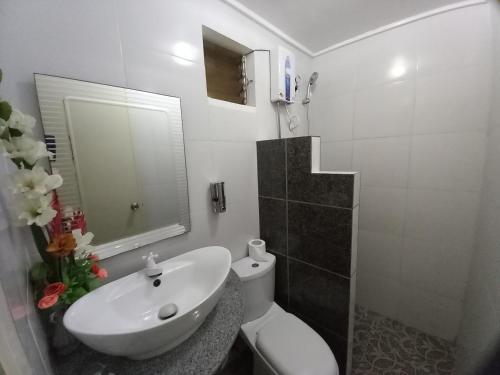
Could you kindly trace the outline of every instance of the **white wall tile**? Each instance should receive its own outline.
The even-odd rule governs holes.
[[[405,324],[412,326],[429,334],[443,338],[450,341],[454,340],[460,322],[462,307],[461,302],[443,297],[411,287],[401,286],[400,293],[398,311],[398,319]]]
[[[186,141],[185,147],[189,196],[190,212],[207,211],[211,210],[209,188],[209,183],[215,181],[216,177],[211,142],[203,141]]]
[[[257,202],[257,170],[256,147],[255,142],[213,142],[212,145],[214,161],[215,177],[217,181],[225,181],[226,202],[229,204],[238,202],[253,201]]]
[[[490,71],[487,65],[482,64],[476,66],[448,71],[428,76],[417,77],[414,134],[469,131],[485,131],[488,124],[490,85]]]
[[[404,247],[402,252],[401,273],[401,278],[402,282],[416,287],[425,291],[447,297],[454,300],[459,301],[463,300],[468,276],[470,263],[472,255],[472,247],[461,246],[456,244],[452,241],[447,242],[445,238],[441,243],[428,240],[406,238],[404,241]]]
[[[209,99],[209,122],[212,128],[212,139],[218,141],[255,141],[257,134],[257,127],[256,108],[239,105],[222,101],[214,100]]]
[[[358,258],[358,270],[362,273],[371,273],[396,280],[400,279],[400,265],[403,248],[403,238],[397,236],[381,233],[361,231],[359,233]]]
[[[316,106],[312,109],[311,128],[311,135],[317,134],[321,135],[321,140],[325,142],[348,140],[352,140],[352,124],[354,112],[354,94],[349,93],[347,94],[333,97],[317,99],[316,101],[311,102],[311,106]]]
[[[337,142],[321,142],[321,169],[325,171],[348,171],[352,170],[352,153],[353,141],[341,141]]]
[[[353,169],[361,172],[361,184],[365,186],[384,187],[406,187],[408,183],[408,166],[410,154],[410,137],[391,137],[389,138],[384,138],[355,140],[353,148]]]
[[[393,319],[398,319],[399,311],[399,301],[401,294],[401,285],[398,280],[382,277],[375,274],[365,274],[362,272],[357,272],[356,297],[356,303],[368,309]]]
[[[489,117],[491,34],[489,6],[481,5],[444,13],[402,26],[338,49],[314,59],[312,68],[320,74],[312,108],[314,134],[322,137],[322,169],[333,169],[346,166],[361,171],[361,183],[358,294],[357,302],[380,313],[396,318],[403,317],[405,323],[442,337],[455,338],[474,235],[479,192],[481,187],[485,144],[485,133]],[[353,142],[328,142],[338,130],[347,135],[349,129],[325,122],[333,97],[348,97],[354,92],[355,98],[353,124]],[[406,296],[405,308],[395,314],[398,297],[394,297],[395,290],[403,287],[415,296],[414,307],[410,297]],[[489,202],[500,202],[495,191],[496,172],[484,176],[493,188],[487,193]],[[486,246],[494,248],[496,241],[495,230],[487,225],[480,226],[494,235],[484,235]],[[493,104],[491,113],[494,119],[498,111]],[[486,220],[494,222],[492,212]],[[398,264],[404,269],[399,275]]]
[[[410,188],[429,188],[471,191],[479,191],[482,181],[482,175],[486,137],[480,133],[462,133],[458,134],[421,135],[413,137],[410,171]]]
[[[160,0],[149,0],[147,11],[141,4],[131,0],[122,0],[116,3],[120,19],[120,30],[122,37],[129,45],[142,50],[156,51],[173,55],[192,61],[203,64],[203,47],[201,37],[201,25],[202,21],[199,16],[200,11],[194,2],[173,1],[167,3]],[[185,15],[182,22],[178,22],[181,14]]]
[[[418,190],[410,189],[408,195],[407,221],[405,228],[405,237],[430,241],[436,246],[441,246],[441,244],[446,244],[469,248],[473,245],[476,218],[479,200],[478,193],[441,191],[435,190]]]
[[[369,87],[385,83],[413,79],[415,75],[417,66],[415,47],[415,42],[416,36],[414,30],[410,27],[406,27],[394,32],[382,33],[363,40],[357,43],[359,58],[357,64],[356,89],[359,90]]]
[[[378,232],[398,236],[402,236],[404,227],[407,191],[405,189],[387,188],[361,187],[360,202],[360,215],[359,226],[360,230],[372,232]]]
[[[410,134],[412,121],[414,97],[414,81],[405,81],[392,83],[363,90],[356,93],[354,124],[354,138],[365,138],[406,135]]]
[[[490,29],[489,12],[486,6],[478,6],[446,13],[436,17],[431,17],[421,22],[416,33],[416,48],[418,59],[418,68],[419,74],[433,74],[451,69],[483,63],[488,59],[490,44]]]
[[[500,289],[498,279],[500,272],[500,255],[499,251],[500,235],[498,224],[500,220],[500,177],[498,171],[500,161],[499,138],[500,112],[498,103],[500,103],[500,51],[499,47],[500,35],[500,4],[496,2],[489,2],[489,8],[493,32],[492,50],[493,56],[492,60],[493,74],[491,98],[492,104],[485,166],[481,199],[478,216],[476,248],[473,258],[466,296],[464,302],[464,312],[457,343],[460,350],[457,366],[457,372],[465,374],[475,374],[480,366],[484,366],[485,359],[490,357],[498,345],[498,339],[500,331]]]

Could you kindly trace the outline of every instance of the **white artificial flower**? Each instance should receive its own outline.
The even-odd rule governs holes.
[[[31,116],[24,114],[20,111],[16,109],[13,109],[11,114],[7,122],[7,126],[12,129],[18,130],[20,132],[24,134],[31,134],[36,122],[35,118]]]
[[[0,118],[0,137],[2,137],[3,136],[5,131],[6,131],[8,126],[6,121],[4,119]]]
[[[15,150],[15,148],[14,146],[9,140],[0,138],[0,151],[6,153],[7,155],[7,156]]]
[[[44,157],[48,157],[52,155],[52,152],[47,151],[45,143],[38,141],[26,136],[22,136],[20,137],[12,137],[10,142],[3,140],[4,148],[8,157],[12,159],[22,159],[30,165],[34,165],[38,160]]]
[[[72,230],[72,234],[77,244],[75,251],[75,258],[84,258],[88,255],[94,251],[95,247],[89,244],[94,239],[94,234],[90,232],[85,233],[85,235],[82,235],[81,229]]]
[[[57,215],[57,211],[53,210],[51,206],[51,196],[41,196],[33,199],[23,197],[19,202],[19,207],[21,212],[18,217],[21,220],[25,220],[28,225],[36,224],[38,226],[44,226],[51,222],[53,218]]]
[[[35,198],[41,195],[45,195],[51,191],[58,188],[62,185],[63,181],[62,177],[57,174],[49,175],[41,166],[36,166],[31,170],[22,168],[14,173],[11,177],[10,182],[10,188],[15,194],[24,193],[27,198]]]

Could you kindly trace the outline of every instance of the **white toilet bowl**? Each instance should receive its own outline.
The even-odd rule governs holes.
[[[246,304],[244,322],[241,328],[241,335],[253,351],[253,375],[339,375],[338,366],[334,356],[326,342],[310,327],[294,315],[286,312],[279,305],[274,302],[274,273],[275,257],[271,254],[267,254],[268,262],[257,262],[248,257],[233,263],[233,269],[238,275],[242,281]]]

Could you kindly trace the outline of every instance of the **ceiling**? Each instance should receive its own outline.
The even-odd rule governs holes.
[[[458,2],[455,0],[238,0],[238,2],[257,14],[314,53],[341,42],[385,25],[437,8]]]

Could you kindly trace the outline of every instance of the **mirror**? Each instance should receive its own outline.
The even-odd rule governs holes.
[[[88,231],[94,232],[94,244],[98,245],[97,253],[104,258],[156,241],[184,233],[190,230],[187,184],[180,99],[174,97],[111,86],[40,74],[34,74],[47,148],[55,154],[50,158],[51,169],[63,176],[64,184],[57,192],[59,200],[65,211],[73,213],[82,210],[85,216]]]

